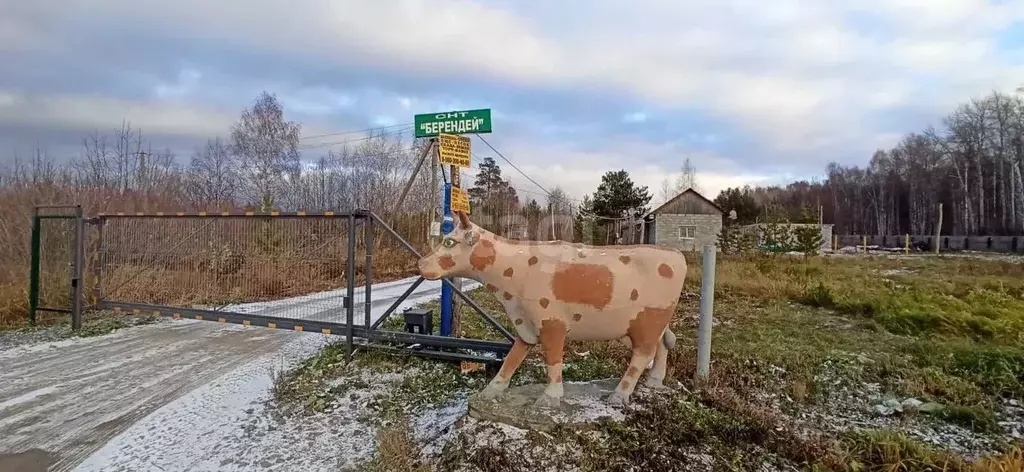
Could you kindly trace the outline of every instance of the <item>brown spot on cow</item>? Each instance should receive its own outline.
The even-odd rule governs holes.
[[[495,285],[488,283],[487,285],[486,283],[486,288],[489,292],[496,293],[499,289]]]
[[[633,289],[630,295],[630,300],[632,301],[636,301],[638,298],[638,291],[635,289]]]
[[[439,258],[438,261],[439,266],[444,270],[448,270],[456,265],[455,261],[453,257],[449,255],[446,255]]]
[[[515,325],[521,325],[523,322],[524,321],[520,318],[516,318],[514,322]]]
[[[545,298],[541,298],[539,301],[539,303],[542,307],[546,309],[548,306],[550,302],[549,299]]]
[[[531,265],[535,265],[538,261],[538,258],[535,256],[531,256],[528,261],[528,265],[533,266]]]
[[[631,260],[631,257],[627,255],[623,255],[619,257],[620,262],[624,264],[629,264]]]
[[[494,264],[496,260],[497,253],[494,247],[494,243],[487,239],[481,239],[476,245],[471,253],[469,258],[471,266],[476,270],[481,271]]]
[[[579,321],[581,320],[582,316],[583,315],[579,313],[575,313],[573,316],[573,320],[578,322]]]
[[[658,266],[658,272],[662,277],[667,278],[673,278],[673,269],[667,264],[663,263]]]
[[[542,347],[546,366],[552,366],[562,363],[564,349],[566,330],[566,324],[561,320],[556,318],[542,319],[539,331],[539,340]]]
[[[619,385],[619,390],[622,391],[628,391],[631,385],[630,381],[625,380],[621,380],[620,384]]]
[[[639,370],[636,366],[630,365],[625,375],[628,377],[635,377],[639,375]]]
[[[612,299],[613,291],[613,274],[607,266],[598,264],[569,263],[563,265],[552,274],[551,286],[555,299],[567,303],[583,304],[600,310],[608,306]]]
[[[503,273],[504,276],[510,278],[514,275],[514,271],[513,268],[509,267]]]
[[[503,293],[503,298],[506,300],[510,300],[514,297],[513,296],[509,291],[508,293],[507,291]]]
[[[664,330],[670,322],[675,308],[675,303],[666,308],[652,307],[646,307],[638,313],[636,318],[630,321],[627,333],[634,349],[645,355],[654,355]]]

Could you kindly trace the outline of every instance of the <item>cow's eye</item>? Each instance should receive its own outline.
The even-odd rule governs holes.
[[[454,239],[449,238],[445,238],[443,241],[443,245],[447,248],[451,248],[455,246],[457,243]]]

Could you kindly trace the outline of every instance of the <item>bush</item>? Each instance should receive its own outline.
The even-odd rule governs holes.
[[[750,253],[756,246],[756,241],[753,235],[745,233],[740,230],[739,226],[732,222],[724,225],[718,236],[717,244],[723,253],[732,255]]]
[[[820,226],[797,226],[792,232],[795,240],[794,245],[796,250],[808,255],[817,254],[824,242],[821,232]]]

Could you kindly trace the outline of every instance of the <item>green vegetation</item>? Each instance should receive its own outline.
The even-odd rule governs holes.
[[[1024,328],[1024,266],[1007,261],[923,256],[805,258],[771,255],[738,257],[722,255],[717,269],[716,320],[711,381],[698,387],[690,382],[695,366],[695,333],[701,270],[694,257],[673,330],[679,339],[669,359],[669,377],[682,383],[683,389],[639,399],[623,422],[602,421],[587,428],[557,430],[550,435],[530,433],[515,446],[513,441],[480,445],[470,432],[459,433],[442,454],[434,470],[528,470],[539,465],[589,470],[621,470],[629,463],[657,471],[687,466],[695,470],[756,470],[763,465],[810,470],[863,471],[916,470],[985,471],[1021,470],[1021,445],[998,422],[1007,399],[1024,397]],[[394,414],[430,404],[442,404],[453,395],[480,388],[489,378],[482,373],[462,374],[455,366],[365,353],[355,363],[384,373],[397,368],[440,369],[428,378],[411,375],[375,410]],[[566,349],[565,380],[585,380],[620,376],[630,354],[622,344],[605,342],[570,342]],[[925,443],[917,431],[923,427],[955,432],[972,455]],[[469,307],[464,307],[461,329],[463,336],[500,339]],[[513,383],[543,382],[544,372],[536,348],[517,373]],[[910,399],[933,407],[904,409],[885,416],[871,410],[887,399]],[[468,294],[511,330],[493,295],[479,289]],[[307,392],[323,391],[324,385],[334,385],[328,396],[343,394],[346,383],[318,381]],[[356,370],[342,368],[312,376],[328,380]],[[298,379],[315,371],[309,364],[299,369]],[[401,324],[398,315],[387,323],[396,330]],[[394,460],[382,449],[376,460]]]

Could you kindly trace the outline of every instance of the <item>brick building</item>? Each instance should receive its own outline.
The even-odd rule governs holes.
[[[722,208],[693,189],[687,189],[664,203],[644,216],[642,229],[643,241],[648,244],[662,245],[685,251],[701,251],[704,245],[717,245],[717,238],[722,228],[725,213]]]

